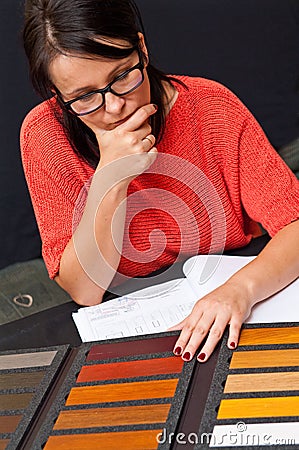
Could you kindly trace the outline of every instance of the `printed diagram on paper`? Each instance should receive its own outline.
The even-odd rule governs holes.
[[[146,288],[96,306],[82,308],[73,314],[73,319],[83,342],[155,333],[167,331],[170,327],[182,321],[191,311],[196,301],[197,301],[230,278],[235,272],[254,259],[254,257],[246,257],[215,255],[199,255],[190,258],[185,262],[183,270],[186,277]],[[251,314],[245,322],[249,323],[292,322],[299,322],[299,304],[298,300],[299,284],[299,278],[287,287],[270,298],[261,302],[254,307]]]
[[[144,289],[136,293],[118,298],[94,307],[86,308],[82,308],[76,313],[73,316],[83,342],[94,340],[110,339],[135,335],[149,334],[164,331],[183,320],[191,311],[196,298],[186,279],[176,280],[159,285],[159,290],[153,287]]]

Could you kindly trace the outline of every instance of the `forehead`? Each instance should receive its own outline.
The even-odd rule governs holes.
[[[97,88],[105,86],[109,82],[111,81],[111,77],[116,70],[123,68],[132,60],[133,56],[118,60],[113,59],[89,57],[85,56],[66,55],[60,54],[51,62],[49,69],[51,80],[58,90],[64,94],[86,87]]]
[[[86,55],[78,54],[66,53],[64,54],[58,54],[51,63],[49,67],[49,71],[50,77],[54,85],[62,92],[65,87],[73,85],[73,84],[78,85],[78,89],[87,83],[94,84],[94,77],[97,76],[97,83],[106,83],[106,80],[112,72],[126,62],[129,58],[115,60],[97,56]],[[98,36],[93,39],[100,43],[111,47],[124,48],[132,48],[130,43],[121,39],[112,39]]]

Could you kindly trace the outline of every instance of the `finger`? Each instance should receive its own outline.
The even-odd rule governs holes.
[[[152,129],[149,123],[147,122],[145,123],[144,123],[137,129],[128,133],[135,136],[135,138],[141,140],[145,138],[147,136],[151,134],[152,134]]]
[[[209,317],[205,316],[205,317],[198,321],[191,334],[182,354],[182,359],[186,361],[190,361],[192,359],[198,348],[202,343],[208,334],[211,327],[213,323],[214,317]]]
[[[242,325],[242,321],[237,320],[233,318],[232,319],[229,326],[229,331],[228,342],[227,344],[230,349],[234,349],[237,347],[239,339],[239,337]]]
[[[127,121],[120,125],[115,128],[118,130],[128,131],[132,131],[137,134],[136,135],[137,139],[142,139],[146,136],[151,133],[151,127],[148,121],[142,122],[138,127],[138,122],[136,122],[136,126],[134,126],[131,130],[132,126],[129,130],[123,126],[128,123],[128,121],[130,126],[130,122],[132,118],[133,120],[138,110],[127,120]],[[82,118],[82,120],[96,135],[98,139],[101,139],[103,135],[110,131],[102,128],[100,128],[92,123],[90,123],[88,119]],[[154,113],[156,110],[155,108]],[[151,105],[146,105],[149,106]]]
[[[210,356],[214,350],[216,346],[220,340],[223,334],[228,322],[228,318],[225,320],[216,318],[215,322],[211,325],[207,338],[207,339],[198,356],[197,359],[200,362],[205,362]]]
[[[142,141],[144,146],[147,151],[151,149],[154,145],[155,143],[155,139],[154,135],[150,134],[149,133]]]
[[[175,331],[182,330],[185,325],[188,318],[185,318],[184,320],[178,323],[167,329],[167,331]],[[181,348],[180,337],[179,339],[174,346],[173,351],[173,352],[175,355],[180,356],[182,352],[182,346]]]
[[[152,164],[156,159],[158,152],[157,148],[155,147],[154,147],[150,149],[147,154],[150,159],[150,164]]]
[[[148,120],[150,116],[154,114],[157,110],[157,109],[156,105],[152,104],[148,104],[143,106],[136,111],[131,117],[118,127],[118,129],[122,129],[128,131],[133,131],[137,130],[140,126]]]
[[[193,356],[196,349],[191,342],[191,346],[190,343],[192,336],[194,341],[194,333],[197,327],[198,320],[198,316],[194,320],[191,315],[186,318],[181,324],[182,326],[182,330],[180,335],[174,347],[174,354],[178,355],[182,355],[182,358],[187,361],[191,360]],[[201,331],[200,333],[199,344],[205,336],[201,336]]]

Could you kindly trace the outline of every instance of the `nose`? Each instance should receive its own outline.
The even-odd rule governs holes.
[[[121,111],[125,103],[125,99],[122,97],[117,96],[110,92],[109,92],[105,94],[105,111],[111,114],[119,114]]]

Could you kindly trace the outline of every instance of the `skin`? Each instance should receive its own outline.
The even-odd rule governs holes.
[[[215,348],[227,325],[229,325],[228,347],[232,349],[237,346],[241,327],[254,305],[279,291],[298,277],[299,273],[299,221],[297,220],[280,230],[253,261],[240,270],[225,283],[196,303],[190,315],[183,321],[171,329],[178,329],[182,330],[174,349],[175,354],[180,355],[187,361],[191,359],[206,336],[207,339],[198,356],[198,361],[203,362],[207,360]]]
[[[113,185],[98,208],[94,224],[94,228],[97,244],[104,258],[97,267],[104,273],[104,281],[100,286],[91,279],[84,270],[78,259],[73,239],[83,240],[88,252],[89,241],[85,238],[89,234],[83,224],[91,209],[89,198],[99,187],[94,179],[91,184],[85,209],[82,220],[62,256],[59,273],[56,279],[57,283],[68,292],[76,302],[82,305],[94,305],[101,302],[104,292],[111,282],[120,260],[126,210],[127,188],[132,179],[151,165],[156,158],[155,138],[152,134],[148,118],[157,111],[150,101],[150,87],[146,69],[144,84],[129,95],[122,97],[115,96],[111,93],[106,94],[106,105],[101,109],[80,119],[94,131],[101,150],[101,159],[95,173],[101,173],[112,165],[120,161],[124,167],[126,159],[130,155],[128,175],[115,180]],[[171,329],[182,330],[174,348],[174,353],[187,361],[192,359],[203,340],[207,338],[198,357],[199,362],[207,361],[221,337],[227,325],[229,325],[228,347],[235,348],[238,342],[241,326],[255,304],[267,298],[293,281],[299,274],[299,220],[281,229],[259,255],[256,259],[242,269],[221,286],[198,301],[188,317]],[[115,76],[139,62],[136,52],[124,60],[91,59],[78,55],[59,55],[51,64],[50,71],[53,82],[62,94],[65,101],[70,100],[83,93],[106,86]],[[117,243],[111,232],[112,219],[117,209],[120,210],[116,228]],[[177,92],[169,89],[168,96],[170,108],[176,98]],[[148,54],[141,34],[140,43],[143,53]],[[114,45],[118,46],[127,45],[124,41],[115,40]],[[71,91],[87,88],[75,96]],[[110,270],[106,269],[105,260],[110,266]]]
[[[151,128],[148,122],[149,117],[156,112],[156,108],[150,103],[150,87],[146,71],[144,71],[145,80],[140,87],[130,94],[123,97],[114,96],[111,92],[105,95],[105,104],[100,110],[80,118],[95,134],[101,149],[101,158],[95,173],[100,172],[114,162],[128,156],[136,157],[134,161],[136,173],[142,173],[156,158],[155,138],[151,133]],[[123,60],[92,59],[83,55],[60,55],[55,58],[50,67],[50,72],[52,80],[61,93],[66,102],[86,92],[104,87],[118,75],[138,63],[138,56],[135,52]],[[125,215],[125,207],[118,223],[118,228],[115,234],[119,240],[116,246],[111,233],[111,223],[115,212],[126,199],[127,195],[127,189],[132,177],[128,177],[116,184],[106,195],[98,209],[95,221],[95,229],[97,244],[106,261],[115,271],[119,265],[120,255],[118,249],[122,240]],[[92,281],[86,272],[82,268],[77,256],[73,238],[67,245],[62,256],[59,274],[54,280],[69,293],[76,302],[82,305],[93,305],[101,302],[103,294],[113,278],[113,270],[109,272],[100,286]],[[79,226],[75,233],[77,239],[85,241],[85,236],[90,234]],[[93,191],[97,189],[96,183],[91,183],[88,199]],[[88,200],[83,216],[88,215],[90,207]],[[128,44],[121,41],[115,41],[115,45],[122,46]],[[82,88],[87,88],[74,96],[72,92]],[[101,269],[106,270],[104,261]]]

